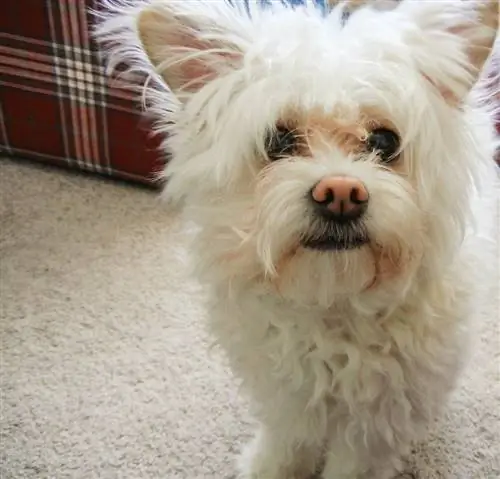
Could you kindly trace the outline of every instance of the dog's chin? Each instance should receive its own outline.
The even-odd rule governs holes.
[[[338,236],[326,235],[321,237],[307,238],[302,241],[302,246],[307,249],[312,250],[328,252],[336,251],[337,252],[353,250],[358,249],[369,243],[368,237],[362,234],[353,237],[343,238]]]

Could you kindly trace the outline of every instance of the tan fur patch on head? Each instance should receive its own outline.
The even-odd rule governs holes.
[[[380,112],[365,110],[355,114],[339,109],[334,112],[325,112],[318,109],[304,112],[288,112],[280,123],[294,132],[298,140],[297,155],[306,157],[313,156],[314,152],[336,147],[345,154],[358,155],[366,151],[366,141],[372,131],[377,128],[383,127],[396,130],[392,124],[386,120]]]
[[[346,154],[357,153],[363,150],[363,145],[368,135],[367,125],[360,118],[358,122],[322,114],[317,112],[310,112],[303,120],[302,127],[305,136],[308,140],[308,144],[312,150],[320,149],[322,144],[333,143]]]

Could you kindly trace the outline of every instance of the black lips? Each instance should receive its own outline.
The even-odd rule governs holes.
[[[361,222],[343,223],[338,223],[329,221],[317,220],[309,233],[302,238],[302,245],[307,248],[322,251],[341,251],[357,249],[368,243],[369,239],[365,226]]]

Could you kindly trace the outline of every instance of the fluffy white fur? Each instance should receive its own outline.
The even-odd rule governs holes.
[[[182,206],[186,217],[196,224],[192,247],[196,272],[209,291],[210,326],[250,400],[260,428],[238,462],[242,479],[305,479],[321,467],[324,479],[387,479],[398,471],[412,441],[418,440],[444,404],[465,356],[467,319],[471,316],[484,264],[474,262],[480,256],[476,234],[471,234],[472,202],[481,178],[494,177],[492,112],[477,75],[494,43],[498,7],[494,0],[432,2],[404,0],[384,11],[362,4],[342,26],[342,3],[325,13],[311,2],[297,9],[275,0],[265,9],[255,2],[195,0],[105,1],[99,16],[98,36],[109,54],[112,68],[122,61],[150,76],[147,100],[172,159],[165,170],[167,199]],[[363,181],[371,196],[364,224],[370,243],[356,249],[323,252],[302,246],[303,236],[322,234],[306,196],[315,183],[327,175],[350,175]],[[392,165],[382,165],[375,153],[348,151],[335,134],[335,125],[369,126],[390,124],[403,139],[402,156]],[[316,118],[333,129],[319,128],[308,153],[270,163],[265,154],[265,134],[284,118],[314,124]]]

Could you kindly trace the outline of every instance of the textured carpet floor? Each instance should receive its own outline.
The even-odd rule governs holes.
[[[161,478],[166,479],[229,478],[234,474],[233,457],[252,429],[233,382],[217,354],[209,354],[198,287],[185,276],[182,229],[173,215],[160,206],[153,192],[3,160],[0,165],[1,341],[2,438],[0,475],[3,479],[26,478]],[[420,479],[491,479],[500,477],[500,338],[498,300],[500,291],[494,288],[476,320],[479,335],[474,355],[447,413],[428,443],[416,450],[409,467]]]

